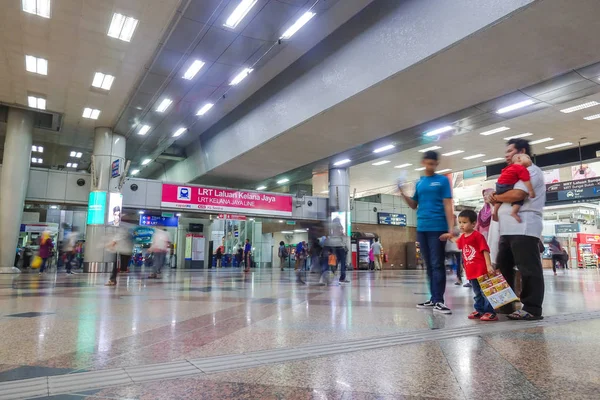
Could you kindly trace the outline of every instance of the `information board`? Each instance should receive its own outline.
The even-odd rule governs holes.
[[[378,224],[384,225],[403,226],[407,226],[407,218],[405,214],[386,213],[380,212],[378,214]]]

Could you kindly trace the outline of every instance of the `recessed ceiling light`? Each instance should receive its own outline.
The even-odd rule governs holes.
[[[387,160],[383,160],[375,163],[372,163],[373,166],[379,166],[387,164],[391,162],[392,161]]]
[[[427,132],[424,133],[425,136],[433,136],[437,135],[450,131],[454,129],[452,126],[445,126],[434,130]]]
[[[80,158],[82,157],[82,153],[80,152],[76,152],[75,157],[76,158]]]
[[[477,158],[483,157],[486,155],[484,154],[474,154],[476,155],[466,156],[468,157],[463,157],[463,159],[468,160],[476,159]]]
[[[181,213],[177,213],[176,216],[177,217],[181,217],[182,214]]]
[[[403,163],[405,164],[398,165],[393,168],[399,168],[397,169],[404,168],[411,166],[413,165],[409,163]]]
[[[198,116],[202,116],[206,114],[206,113],[215,105],[211,103],[207,103],[199,109],[196,115]]]
[[[76,163],[67,163],[66,167],[69,168],[77,168],[78,166],[78,164]]]
[[[178,137],[184,133],[187,129],[188,128],[184,128],[182,127],[178,129],[173,133],[173,137]]]
[[[32,152],[36,152],[43,153],[44,149],[44,147],[43,146],[39,146],[33,145],[32,148]]]
[[[86,108],[84,108],[82,116],[84,118],[96,120],[99,116],[100,114],[100,110],[96,109]]]
[[[435,171],[440,174],[452,171],[453,170],[449,168],[445,168],[447,169],[443,169],[438,171]]]
[[[393,149],[396,146],[389,144],[391,145],[388,145],[378,148],[373,151],[373,153],[378,153]]]
[[[526,133],[524,133],[508,137],[507,137],[503,139],[508,141],[508,140],[520,138],[531,136],[534,134],[528,132]]]
[[[260,186],[256,188],[257,191],[261,191],[266,189],[268,187],[264,186]]]
[[[26,55],[26,71],[42,75],[47,75],[48,66],[48,62],[46,59],[35,57],[30,55]]]
[[[567,108],[560,110],[560,112],[565,113],[570,113],[588,108],[599,105],[600,103],[599,103],[595,101],[590,101],[592,102],[587,102],[579,105]]]
[[[465,152],[462,150],[454,150],[456,151],[452,151],[447,153],[442,154],[442,156],[451,156],[463,153]]]
[[[347,164],[351,162],[351,160],[349,159],[345,159],[338,161],[332,164],[335,166],[339,166]]]
[[[425,170],[425,167],[419,167],[421,168],[416,168],[415,171],[421,171]]]
[[[140,171],[139,169],[135,169],[131,171],[131,175],[133,176],[137,175]]]
[[[443,148],[440,146],[433,146],[424,149],[418,150],[419,152],[424,153],[428,151],[432,151],[437,150]]]
[[[28,106],[32,108],[40,109],[41,110],[45,110],[46,108],[46,100],[45,98],[29,95],[28,98]]]
[[[157,112],[161,112],[161,113],[167,110],[170,105],[171,105],[173,101],[170,99],[166,98],[160,103],[156,110]]]
[[[71,168],[72,164],[73,163],[67,163],[66,166],[67,168]]]
[[[307,11],[289,28],[285,31],[281,37],[281,39],[285,40],[290,38],[301,28],[313,18],[316,14],[316,13],[308,11]]]
[[[503,114],[509,112],[526,107],[535,103],[533,100],[529,99],[529,100],[522,101],[505,107],[501,108],[496,111],[497,114]]]
[[[544,147],[547,149],[553,149],[570,146],[574,143],[569,142],[565,142],[563,143],[562,143],[550,146]]]
[[[241,0],[237,7],[234,10],[230,16],[229,16],[224,25],[225,26],[232,29],[236,28],[238,24],[242,21],[252,8],[257,2],[257,0]]]
[[[584,120],[589,120],[587,121],[594,120],[600,118],[600,114],[596,114],[594,115],[589,116],[585,117],[584,116]]]
[[[193,79],[198,72],[202,69],[205,64],[206,63],[200,60],[195,60],[191,65],[186,71],[183,76],[183,79],[189,80]]]
[[[116,38],[129,43],[137,26],[139,21],[136,18],[128,17],[118,13],[114,13],[112,19],[107,35],[110,37]]]
[[[547,137],[548,138],[544,138],[540,139],[530,142],[531,145],[539,144],[542,143],[554,140],[553,138]]]
[[[77,168],[78,167],[78,163],[73,163],[72,166],[72,168]]]
[[[234,86],[238,84],[248,76],[253,70],[252,68],[244,68],[238,75],[233,78],[229,85]]]
[[[50,12],[51,8],[50,4],[50,0],[22,0],[22,7],[23,11],[40,16],[46,18],[50,18]]]
[[[285,178],[282,179],[278,181],[277,180],[277,184],[284,184],[289,182],[289,179]]]
[[[98,72],[96,72],[93,79],[92,86],[95,87],[105,90],[109,91],[114,81],[114,76],[105,74]]]
[[[486,160],[483,160],[483,163],[489,163],[493,162],[502,161],[505,159],[501,157],[497,157],[499,158],[494,158]]]
[[[39,158],[33,158],[31,159],[32,163],[36,163],[39,164],[43,163],[43,159]]]
[[[486,131],[480,133],[480,135],[486,136],[501,132],[508,130],[511,128],[504,126],[502,127],[501,127]]]
[[[145,159],[142,161],[142,165],[146,165],[150,163],[152,160],[150,159]]]
[[[142,125],[142,126],[138,132],[137,133],[142,136],[147,134],[148,132],[151,128],[149,125]]]
[[[140,215],[145,213],[145,211],[141,210],[137,212],[139,213],[137,214],[141,214]]]

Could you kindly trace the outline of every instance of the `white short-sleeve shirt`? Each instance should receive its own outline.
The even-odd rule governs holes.
[[[522,221],[521,223],[511,216],[512,207],[510,203],[503,203],[498,211],[499,221],[500,235],[520,235],[531,236],[541,238],[543,227],[543,210],[546,198],[546,189],[543,171],[535,165],[531,165],[528,169],[531,178],[530,180],[536,195],[533,199],[527,197],[520,209],[519,214]],[[528,189],[522,181],[516,183],[513,189],[518,189],[528,193]]]

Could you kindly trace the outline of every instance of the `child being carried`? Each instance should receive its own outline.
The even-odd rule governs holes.
[[[533,164],[529,156],[525,154],[515,154],[512,159],[512,164],[504,168],[501,172],[501,174],[496,183],[496,194],[503,194],[513,189],[515,184],[520,180],[525,184],[528,190],[528,194],[530,198],[535,198],[535,192],[531,183],[529,171],[526,169]],[[512,209],[511,214],[520,224],[521,220],[518,214],[521,207],[525,202],[522,200],[517,202],[512,203]],[[498,221],[498,210],[502,203],[495,203],[494,208],[493,217],[494,221]]]

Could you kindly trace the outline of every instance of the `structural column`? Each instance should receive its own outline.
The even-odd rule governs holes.
[[[110,128],[99,127],[95,129],[92,168],[92,181],[89,200],[84,261],[84,272],[110,272],[116,260],[116,255],[105,250],[107,239],[111,236],[115,225],[119,223],[122,205],[119,199],[123,199],[120,193],[119,183],[124,172],[125,162],[126,138],[120,135],[114,134]],[[117,221],[113,222],[116,215]]]
[[[8,112],[7,131],[5,141],[0,186],[0,273],[20,272],[14,265],[20,225],[22,217],[25,198],[28,184],[31,155],[34,115],[31,111],[15,108],[9,108]]]
[[[351,220],[350,203],[350,180],[348,168],[333,168],[329,170],[329,208],[328,210],[330,223],[329,236],[326,244],[331,247],[345,247],[350,249]]]

